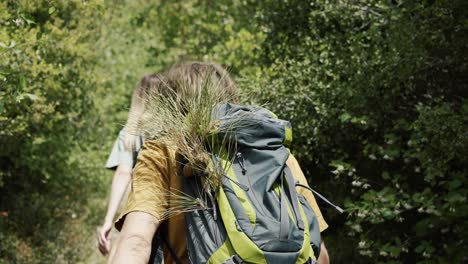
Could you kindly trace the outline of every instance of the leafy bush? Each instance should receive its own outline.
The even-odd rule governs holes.
[[[78,1],[1,1],[0,6],[0,104],[0,190],[2,194],[0,198],[0,227],[2,234],[0,240],[0,259],[6,263],[33,263],[73,261],[77,259],[82,236],[88,231],[76,229],[73,233],[75,222],[83,217],[83,206],[90,195],[100,186],[97,177],[98,173],[94,159],[99,158],[92,151],[90,156],[83,155],[92,148],[89,143],[100,136],[91,134],[93,115],[93,93],[97,85],[92,70],[96,58],[91,45],[92,34],[96,27],[93,17],[100,13],[97,4]],[[60,261],[60,255],[66,260]]]
[[[264,102],[270,101],[274,109],[293,121],[297,144],[294,150],[308,170],[312,183],[335,200],[344,202],[348,213],[345,228],[338,227],[344,219],[340,217],[332,220],[331,236],[326,238],[333,256],[341,249],[335,261],[342,262],[351,257],[362,262],[402,262],[427,263],[463,262],[466,232],[466,180],[467,168],[465,162],[467,156],[466,116],[467,102],[462,92],[466,87],[466,79],[463,73],[466,69],[466,32],[466,4],[462,1],[416,3],[381,1],[341,2],[316,1],[307,8],[294,1],[291,5],[279,7],[263,20],[281,30],[282,34],[268,35],[264,43],[267,57],[272,63],[258,82],[256,96],[260,95]],[[284,21],[299,27],[284,26]]]

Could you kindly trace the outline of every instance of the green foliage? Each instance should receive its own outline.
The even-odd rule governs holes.
[[[363,262],[387,261],[418,262],[462,262],[466,244],[466,187],[466,162],[468,142],[466,134],[466,112],[467,102],[462,92],[466,87],[464,73],[466,69],[466,33],[465,3],[461,1],[419,3],[380,1],[343,2],[339,1],[316,1],[307,8],[298,1],[291,1],[290,5],[277,8],[290,10],[288,22],[299,27],[287,27],[281,18],[286,12],[273,11],[271,17],[264,16],[262,22],[281,29],[282,34],[267,35],[264,45],[266,61],[272,61],[258,82],[254,95],[262,97],[264,102],[271,102],[272,108],[293,120],[297,144],[294,151],[307,166],[312,183],[338,201],[344,201],[348,212],[345,229],[334,231],[326,239],[332,246],[340,249],[340,254],[334,258],[339,262],[352,257]],[[350,236],[344,242],[356,245],[352,247],[333,241],[343,236]],[[345,220],[338,217],[332,224],[339,225]]]
[[[88,157],[84,154],[97,146],[88,145],[93,142],[92,127],[93,94],[96,87],[96,81],[92,71],[96,56],[92,51],[92,34],[97,26],[92,18],[99,13],[97,4],[77,1],[1,1],[0,6],[0,158],[0,210],[2,214],[0,218],[0,257],[2,263],[28,263],[61,262],[60,257],[72,262],[80,256],[79,244],[88,237],[80,237],[88,231],[75,228],[74,223],[85,216],[83,208],[89,195],[99,187],[95,162],[97,155],[93,151]],[[69,247],[62,246],[69,242]]]

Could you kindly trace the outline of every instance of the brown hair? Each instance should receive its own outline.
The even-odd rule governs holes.
[[[138,136],[141,136],[138,127],[140,120],[144,114],[146,105],[149,99],[153,96],[161,93],[163,89],[164,83],[161,78],[161,74],[149,74],[144,76],[143,77],[134,90],[132,96],[130,109],[128,114],[128,118],[125,127],[125,131],[124,146],[126,150],[131,151],[135,150],[135,142]]]
[[[161,93],[161,89],[164,84],[161,78],[161,74],[148,74],[143,77],[133,92],[132,97],[131,104],[128,117],[128,123],[133,119],[138,119],[140,115],[144,113],[146,102],[150,96]]]
[[[219,64],[206,62],[189,61],[177,64],[164,73],[164,76],[167,81],[167,85],[172,89],[175,94],[184,98],[196,96],[200,93],[200,89],[202,89],[203,85],[209,83],[223,95],[223,99],[230,102],[235,102],[238,98],[239,92],[237,87],[227,71]]]

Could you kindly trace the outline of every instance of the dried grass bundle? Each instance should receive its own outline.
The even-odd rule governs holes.
[[[224,176],[224,172],[228,170],[229,162],[223,163],[222,168],[217,168],[213,166],[211,154],[214,149],[219,156],[230,157],[229,153],[236,149],[235,141],[226,137],[222,138],[218,137],[219,127],[216,118],[216,107],[233,100],[225,92],[217,78],[212,78],[209,74],[202,82],[189,84],[197,87],[172,87],[161,77],[162,86],[155,92],[144,95],[145,105],[145,111],[140,115],[130,117],[127,124],[127,132],[140,135],[148,139],[157,139],[164,145],[178,147],[178,162],[183,162],[187,171],[195,177],[201,177],[202,189],[206,193],[215,195]],[[165,219],[179,213],[209,209],[202,201],[179,191],[169,190],[156,190],[170,201],[171,207],[161,216]],[[231,130],[235,131],[235,121],[223,127],[222,134],[229,135]],[[185,90],[196,91],[189,94],[180,93]]]

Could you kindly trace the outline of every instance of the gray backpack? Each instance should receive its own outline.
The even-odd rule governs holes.
[[[220,186],[216,193],[208,194],[204,193],[201,179],[202,175],[198,177],[182,177],[184,193],[199,200],[207,206],[203,209],[185,213],[187,241],[190,263],[314,263],[320,253],[320,232],[316,216],[304,197],[297,193],[295,180],[286,162],[290,154],[285,145],[291,142],[292,136],[290,123],[276,118],[274,114],[263,108],[227,104],[223,104],[214,111],[218,124],[217,136],[220,142],[228,143],[235,147],[221,153],[213,149],[211,157],[214,168],[222,171],[223,175]],[[184,166],[180,166],[180,175]]]

